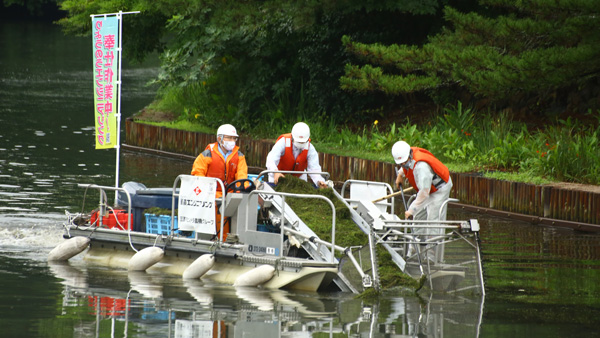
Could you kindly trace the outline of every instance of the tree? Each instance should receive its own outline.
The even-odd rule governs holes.
[[[59,18],[61,13],[59,13],[57,5],[57,0],[0,0],[0,7],[4,7],[0,12],[0,18],[5,19],[26,19],[34,18],[37,20],[51,20]]]
[[[525,1],[503,0],[481,0],[479,10],[465,13],[446,6],[444,13],[449,25],[422,46],[393,44],[389,45],[362,43],[345,36],[342,40],[347,49],[367,64],[363,65],[348,64],[340,82],[343,89],[362,93],[380,91],[390,95],[418,92],[428,92],[432,97],[449,88],[457,91],[464,90],[478,98],[485,98],[496,104],[512,97],[533,98],[539,102],[554,96],[561,90],[584,87],[591,84],[598,86],[600,67],[600,0],[535,0]]]
[[[350,61],[341,41],[342,35],[347,34],[363,41],[392,43],[403,30],[421,27],[421,31],[406,35],[406,41],[418,42],[425,38],[436,20],[422,20],[423,17],[435,18],[440,0],[336,0],[314,1],[274,0],[223,1],[219,0],[192,1],[178,0],[118,0],[95,2],[80,0],[65,0],[60,6],[70,14],[60,22],[67,32],[82,34],[90,31],[89,15],[93,13],[140,10],[142,13],[126,20],[124,30],[129,34],[125,54],[139,59],[153,51],[161,52],[161,72],[157,81],[164,87],[197,88],[211,104],[230,120],[244,119],[255,122],[267,104],[288,110],[282,113],[304,117],[308,114],[330,114],[339,120],[347,118],[349,112],[361,110],[364,105],[374,101],[375,95],[363,96],[341,91],[338,82],[344,71],[344,64]]]

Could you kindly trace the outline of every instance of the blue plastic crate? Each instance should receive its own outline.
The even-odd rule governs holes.
[[[146,312],[142,313],[141,317],[143,320],[158,321],[168,321],[169,319],[169,311],[162,310],[160,311],[150,312]],[[176,313],[175,312],[171,312],[171,320],[174,320],[175,318]]]
[[[158,215],[145,213],[146,221],[146,233],[158,234],[165,235],[169,235],[171,228],[171,216],[165,215]],[[174,222],[174,230],[177,230],[177,217],[175,217]]]
[[[188,238],[193,238],[191,239],[195,238],[195,232],[192,232],[191,235],[187,236],[182,235],[180,230],[177,230],[175,233],[178,235],[176,236]]]
[[[161,310],[157,310],[154,305],[148,302],[144,301],[144,306],[141,314],[141,318],[145,320],[164,321],[169,321],[169,311]],[[176,312],[171,312],[171,320],[176,319]]]
[[[158,234],[163,235],[169,235],[171,228],[171,216],[165,215],[158,215],[145,213],[146,221],[146,233]],[[189,238],[195,238],[195,231],[189,236],[182,236],[180,231],[178,229],[178,220],[176,216],[174,219],[174,234],[178,236]]]

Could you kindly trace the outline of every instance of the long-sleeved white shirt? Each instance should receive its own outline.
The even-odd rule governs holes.
[[[267,156],[266,163],[267,170],[279,170],[277,167],[281,158],[285,152],[285,142],[286,138],[282,138],[277,141]],[[322,172],[317,151],[311,143],[309,146],[307,157],[307,172]],[[325,180],[321,174],[310,174],[312,181],[318,186],[319,181],[325,182]],[[292,145],[293,154],[295,159],[302,152]],[[269,173],[269,182],[274,182],[273,173]],[[307,175],[305,174],[299,178],[307,182]]]

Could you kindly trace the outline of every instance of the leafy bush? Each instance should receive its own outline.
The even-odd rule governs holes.
[[[572,119],[559,120],[557,125],[551,126],[546,130],[529,131],[524,124],[515,122],[506,113],[488,114],[476,120],[477,113],[470,108],[464,109],[459,103],[456,107],[449,107],[444,110],[444,115],[436,119],[433,124],[418,126],[409,122],[398,124],[394,123],[384,130],[376,124],[370,128],[364,128],[357,134],[343,127],[338,137],[339,145],[348,149],[363,150],[361,157],[380,158],[391,161],[390,150],[395,141],[404,140],[411,145],[426,148],[455,171],[490,171],[494,177],[507,177],[493,173],[498,170],[519,173],[517,179],[533,182],[548,182],[543,178],[583,183],[600,184],[600,127],[592,125],[585,125]],[[378,154],[368,156],[365,151]]]
[[[554,177],[560,180],[589,183],[600,183],[600,147],[599,128],[594,129],[592,126],[586,126],[570,118],[566,120],[560,120],[558,125],[552,126],[545,132],[540,132],[537,139],[538,148],[536,151],[536,163],[539,167],[542,174]]]
[[[546,183],[552,180],[561,180],[581,183],[600,184],[600,127],[596,124],[585,125],[572,119],[562,120],[544,130],[528,130],[524,124],[513,122],[506,113],[484,115],[476,120],[477,112],[458,107],[446,109],[444,117],[422,125],[413,124],[409,121],[393,123],[383,128],[376,119],[370,126],[356,131],[325,114],[303,119],[311,128],[311,138],[319,151],[374,160],[391,162],[390,149],[396,141],[405,140],[412,146],[418,146],[429,150],[453,171],[458,172],[478,171],[499,179],[511,179],[534,183]],[[274,138],[285,132],[290,132],[293,124],[299,121],[278,110],[272,110],[266,114],[267,118],[247,128],[246,133],[258,138]],[[169,95],[181,95],[180,91],[174,91]],[[189,130],[184,124],[177,126]],[[465,127],[473,132],[464,132]]]

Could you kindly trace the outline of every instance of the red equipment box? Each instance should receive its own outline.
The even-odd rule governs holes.
[[[115,209],[114,212],[110,209],[108,216],[102,217],[102,225],[111,228],[115,228],[121,230],[129,230],[128,217],[128,213],[123,210]],[[90,223],[99,226],[98,211],[95,211],[91,216]]]
[[[88,306],[94,311],[89,314],[96,314],[96,310],[99,302],[100,308],[100,313],[105,316],[117,316],[121,317],[125,316],[127,308],[130,303],[130,300],[123,299],[119,299],[110,297],[88,296]]]

